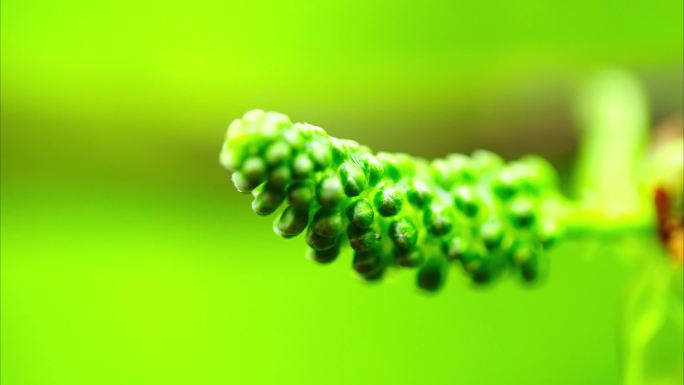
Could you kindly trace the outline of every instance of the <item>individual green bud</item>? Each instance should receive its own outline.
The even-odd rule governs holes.
[[[322,139],[326,139],[330,136],[323,129],[317,126],[311,124],[305,123],[295,123],[292,128],[296,130],[301,134],[304,139],[309,141],[314,140]]]
[[[266,172],[266,165],[262,159],[258,157],[251,157],[246,159],[241,168],[242,173],[249,183],[249,184],[253,186],[257,186],[263,182]]]
[[[383,268],[383,264],[381,255],[379,249],[371,249],[373,250],[361,251],[355,251],[353,259],[353,268],[355,271],[363,276],[369,275],[372,276],[376,273]]]
[[[384,175],[389,178],[395,181],[399,180],[402,176],[399,165],[400,165],[400,160],[397,154],[385,153],[386,152],[381,152],[376,155],[376,159],[382,164],[384,171]]]
[[[410,250],[406,250],[398,248],[395,248],[394,252],[395,260],[397,264],[403,267],[415,267],[419,266],[423,263],[424,259],[423,252],[418,248],[414,248]]]
[[[475,168],[481,172],[489,173],[499,169],[503,166],[504,162],[502,158],[498,155],[490,151],[484,150],[475,150],[472,155],[471,158]]]
[[[401,210],[402,206],[402,200],[399,191],[394,188],[386,186],[380,189],[375,195],[374,200],[374,204],[377,210],[382,216],[387,217],[394,216]]]
[[[266,150],[264,155],[264,159],[269,166],[274,166],[279,165],[283,163],[290,158],[292,151],[291,147],[286,143],[282,141],[277,141],[269,146]]]
[[[354,226],[361,229],[365,229],[370,227],[373,223],[374,219],[374,212],[372,207],[366,198],[361,198],[352,203],[347,209],[346,213],[349,220]]]
[[[478,214],[479,210],[479,206],[478,201],[473,188],[465,186],[461,186],[454,191],[454,203],[457,209],[465,215],[469,217],[474,217]]]
[[[310,158],[306,154],[302,153],[295,157],[292,166],[292,172],[295,178],[302,179],[309,177],[312,173],[314,169],[314,164]]]
[[[422,180],[414,179],[411,184],[407,191],[407,196],[408,200],[411,204],[417,208],[423,208],[426,204],[430,203],[433,197],[433,194],[430,188]]]
[[[407,218],[400,218],[392,222],[389,227],[389,235],[397,248],[404,250],[409,250],[415,246],[418,236],[417,228],[411,220]]]
[[[331,174],[322,179],[317,186],[316,193],[318,202],[324,207],[331,208],[338,206],[345,197],[344,190],[338,175]]]
[[[263,118],[260,126],[260,130],[265,136],[270,137],[274,137],[292,126],[292,123],[289,118],[285,115],[280,113],[274,112],[267,112]]]
[[[365,251],[377,249],[380,245],[381,238],[381,234],[370,228],[365,229],[359,228],[353,225],[349,225],[347,233],[348,237],[351,246],[354,250],[359,251]]]
[[[451,178],[450,172],[450,168],[446,160],[437,158],[430,162],[429,171],[431,177],[436,183],[444,188],[450,187],[452,183]]]
[[[308,209],[313,201],[315,195],[313,182],[306,180],[308,181],[300,181],[296,182],[289,186],[288,190],[288,201],[290,205],[300,210]]]
[[[519,190],[534,195],[538,195],[545,189],[549,187],[549,181],[545,180],[544,176],[538,172],[541,172],[534,164],[528,161],[519,160],[510,163],[507,167],[515,176],[517,184]]]
[[[304,136],[300,130],[295,127],[291,127],[284,130],[282,134],[283,140],[295,151],[299,151],[303,149],[306,144],[306,140]]]
[[[298,235],[305,229],[308,224],[308,210],[299,210],[289,205],[282,213],[274,228],[275,232],[279,235],[285,238],[290,238]]]
[[[291,180],[291,173],[290,169],[287,165],[283,164],[273,169],[269,172],[269,183],[279,188],[285,188]]]
[[[477,171],[471,159],[463,154],[451,154],[447,156],[446,160],[448,167],[449,181],[450,179],[451,184],[469,184],[473,182],[477,179]]]
[[[285,194],[283,190],[272,186],[270,184],[266,184],[261,190],[255,192],[252,204],[252,208],[255,213],[262,216],[269,215],[277,209],[284,200]]]
[[[492,281],[494,277],[494,273],[489,264],[485,262],[480,264],[474,269],[470,272],[472,281],[477,285],[487,285]]]
[[[319,263],[324,264],[331,263],[337,258],[340,253],[341,249],[340,243],[339,242],[333,246],[327,249],[322,250],[318,250],[310,248],[308,252],[309,258]]]
[[[226,143],[233,148],[239,147],[254,138],[251,131],[253,130],[249,122],[245,121],[243,115],[243,119],[236,119],[232,121],[228,127],[226,134]]]
[[[483,242],[485,246],[488,250],[493,250],[499,247],[503,241],[504,235],[504,230],[502,225],[497,219],[491,218],[483,223],[480,228],[480,234]]]
[[[443,243],[443,251],[449,260],[461,260],[459,261],[467,260],[468,256],[473,254],[473,252],[471,243],[461,236],[455,236]]]
[[[533,246],[522,242],[518,242],[513,245],[509,251],[509,256],[511,263],[515,266],[521,266],[529,261],[534,258],[535,251]]]
[[[248,111],[243,115],[242,119],[245,123],[252,124],[260,123],[264,120],[266,116],[266,112],[260,109],[253,109],[249,111]]]
[[[257,155],[267,140],[272,139],[273,138],[266,138],[264,134],[260,131],[259,123],[250,123],[243,120],[234,121],[229,127],[226,138],[226,142],[230,149],[235,151],[239,154],[241,159],[251,155]]]
[[[468,252],[463,254],[459,256],[459,260],[464,270],[468,273],[472,275],[476,270],[480,269],[482,265],[486,263],[486,258],[484,254],[483,256],[482,250],[473,247]]]
[[[537,254],[532,254],[531,258],[524,262],[520,266],[520,271],[522,279],[527,283],[531,283],[537,280],[540,276],[540,266],[539,259]]]
[[[246,143],[242,146],[241,145],[241,150],[245,160],[251,157],[261,157],[260,153],[263,146],[263,140],[254,140],[254,141]]]
[[[332,155],[329,146],[321,141],[315,141],[311,143],[311,149],[310,156],[314,164],[314,170],[320,171],[325,169],[331,165],[332,161]]]
[[[525,167],[525,173],[524,184],[529,188],[537,192],[544,189],[556,186],[558,177],[554,168],[549,162],[538,156],[528,155],[517,161]]]
[[[330,148],[332,156],[332,160],[334,164],[341,164],[344,160],[348,158],[348,150],[347,145],[345,141],[334,137],[330,137],[329,140]]]
[[[451,231],[454,221],[452,213],[448,208],[436,205],[432,205],[425,210],[423,220],[427,229],[432,235],[439,236],[445,235]]]
[[[259,184],[254,184],[249,181],[243,172],[237,171],[232,174],[231,178],[236,189],[240,192],[244,193],[248,193],[255,189]]]
[[[534,224],[535,220],[535,215],[534,208],[531,201],[525,198],[516,198],[511,204],[509,210],[509,216],[511,223],[515,226],[519,228],[528,228]]]
[[[319,236],[329,238],[336,237],[344,230],[344,224],[342,214],[337,210],[322,208],[315,213],[312,223],[312,231]]]
[[[349,139],[340,139],[346,147],[348,153],[355,153],[361,150],[362,146],[357,142],[353,140]]]
[[[490,282],[494,276],[494,265],[492,262],[490,254],[483,254],[481,250],[476,249],[472,249],[471,252],[465,253],[460,259],[462,267],[470,276],[473,283],[480,285],[484,285]]]
[[[225,142],[223,149],[220,154],[219,159],[220,164],[228,171],[232,173],[236,171],[240,168],[242,159],[242,152],[229,148]]]
[[[306,237],[306,243],[312,248],[316,250],[326,250],[331,248],[335,246],[338,242],[338,237],[333,237],[329,238],[318,235],[313,231],[310,226],[307,232]]]
[[[505,201],[513,197],[520,190],[520,179],[515,170],[510,167],[506,167],[498,173],[491,183],[491,187],[493,192],[500,200]]]
[[[443,286],[446,279],[446,263],[442,258],[434,257],[428,259],[418,271],[416,282],[418,287],[426,291],[433,292],[437,291]]]
[[[486,254],[486,251],[482,245],[471,242],[469,246],[468,252],[464,253],[460,255],[458,260],[463,268],[468,274],[472,276],[474,272],[478,270],[485,265],[489,264],[488,259],[489,254]]]
[[[368,176],[368,184],[371,186],[375,186],[382,178],[384,174],[384,167],[380,161],[373,155],[369,153],[361,155],[361,161],[363,165],[365,171]]]
[[[400,180],[402,176],[411,176],[416,174],[417,168],[416,163],[425,161],[421,159],[419,160],[406,153],[396,153],[392,155],[394,155],[395,159],[395,163],[400,175]]]
[[[352,197],[357,196],[366,189],[367,185],[366,176],[361,168],[351,161],[348,161],[343,163],[339,170],[344,190],[347,196]]]

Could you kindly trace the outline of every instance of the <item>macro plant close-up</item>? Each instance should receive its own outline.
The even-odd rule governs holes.
[[[380,280],[390,266],[418,268],[417,285],[428,292],[438,290],[445,282],[449,261],[458,261],[476,284],[484,284],[514,266],[524,281],[533,282],[538,278],[544,252],[558,236],[562,204],[553,167],[538,158],[528,157],[506,164],[496,153],[480,150],[469,156],[454,154],[428,162],[405,154],[375,153],[353,141],[331,137],[321,128],[308,124],[292,123],[288,117],[278,113],[253,110],[229,125],[220,161],[231,173],[236,190],[253,195],[252,210],[262,216],[273,214],[287,199],[287,207],[279,213],[273,230],[284,238],[291,238],[305,232],[310,258],[321,263],[333,262],[347,242],[353,250],[353,269],[368,281]]]
[[[257,2],[87,2],[80,0],[5,0],[0,11],[0,177],[0,383],[8,385],[417,384],[518,385],[684,385],[684,10],[682,0],[545,2],[540,0],[480,2],[295,2],[272,0]]]

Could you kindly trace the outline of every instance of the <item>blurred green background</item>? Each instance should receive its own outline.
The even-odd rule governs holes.
[[[335,136],[353,138],[378,150],[405,152],[430,157],[488,147],[509,158],[532,152],[548,157],[566,176],[578,146],[573,101],[579,84],[597,70],[618,67],[631,71],[643,82],[651,103],[653,124],[682,111],[683,7],[681,0],[552,2],[540,0],[481,2],[422,1],[304,2],[272,1],[182,2],[6,0],[2,2],[2,231],[2,383],[7,385],[60,384],[434,384],[618,384],[620,380],[619,318],[623,295],[642,259],[662,252],[649,232],[567,242],[553,252],[551,276],[543,286],[528,289],[508,280],[485,290],[474,290],[455,269],[442,293],[430,298],[415,291],[412,274],[398,274],[378,285],[367,285],[353,277],[348,253],[332,266],[318,266],[305,259],[303,240],[281,241],[271,231],[271,219],[253,216],[248,198],[235,192],[225,171],[218,164],[218,154],[228,122],[254,107],[285,112],[295,120],[318,124]]]

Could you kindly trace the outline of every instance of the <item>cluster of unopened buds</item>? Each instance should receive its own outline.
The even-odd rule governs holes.
[[[559,235],[559,225],[551,213],[558,196],[557,180],[554,169],[541,158],[530,156],[507,164],[493,152],[477,151],[470,156],[455,154],[429,161],[404,154],[376,153],[353,141],[331,137],[323,129],[309,124],[293,123],[284,114],[252,110],[230,124],[220,158],[222,164],[232,175],[232,180],[238,191],[253,194],[252,209],[256,214],[265,216],[278,212],[274,225],[275,233],[287,239],[304,233],[311,259],[321,263],[331,263],[348,243],[353,250],[352,268],[366,280],[380,280],[389,269],[409,268],[417,269],[416,284],[424,290],[435,291],[444,285],[450,263],[458,263],[475,284],[486,284],[503,274],[512,272],[520,276],[525,283],[539,279],[544,262],[545,251]]]

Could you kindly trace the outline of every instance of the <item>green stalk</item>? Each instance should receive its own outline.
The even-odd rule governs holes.
[[[649,109],[645,93],[639,82],[628,74],[617,71],[607,71],[597,75],[584,87],[580,96],[577,110],[579,123],[581,128],[579,156],[576,163],[574,192],[577,202],[572,202],[567,221],[575,228],[584,228],[590,231],[617,231],[648,227],[652,221],[653,213],[651,199],[651,193],[646,186],[638,182],[644,180],[643,173],[644,156],[648,141]]]

